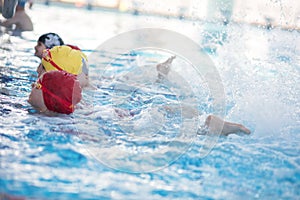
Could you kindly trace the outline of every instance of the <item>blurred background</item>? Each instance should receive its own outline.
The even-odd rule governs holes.
[[[181,18],[182,19],[197,20],[222,20],[226,25],[231,19],[231,22],[248,23],[263,26],[271,27],[279,26],[286,29],[300,29],[300,1],[292,0],[211,0],[166,0],[162,1],[158,0],[149,1],[139,0],[50,0],[36,0],[36,2],[43,2],[46,4],[54,4],[59,3],[70,4],[79,7],[90,9],[95,9],[100,8],[116,10],[123,12],[130,12],[134,14],[147,14]]]

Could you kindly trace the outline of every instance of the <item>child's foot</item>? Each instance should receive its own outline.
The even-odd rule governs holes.
[[[251,132],[250,130],[241,124],[233,123],[225,121],[217,116],[211,115],[207,117],[205,124],[208,128],[210,133],[216,133],[221,131],[221,134],[226,136],[230,134],[233,134],[241,132],[245,134],[250,134]]]
[[[240,126],[239,129],[240,127],[240,132],[242,132],[246,134],[250,134],[251,132],[249,129],[242,125],[238,125]]]
[[[171,65],[173,61],[176,57],[177,56],[173,56],[171,57],[164,62],[163,63],[159,63],[156,67],[158,74],[158,78],[165,78],[168,74],[171,68]]]

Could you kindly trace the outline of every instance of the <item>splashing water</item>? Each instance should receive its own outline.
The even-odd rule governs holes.
[[[32,11],[33,21],[48,20],[47,26],[43,23],[35,23],[35,33],[25,34],[23,38],[1,35],[0,74],[1,81],[0,128],[0,193],[21,196],[31,199],[136,199],[146,196],[151,199],[163,198],[168,199],[261,199],[278,198],[296,199],[300,196],[299,192],[300,168],[299,129],[300,113],[299,89],[300,49],[295,41],[299,41],[299,31],[267,30],[247,25],[231,24],[224,26],[212,23],[199,23],[195,28],[195,22],[181,21],[145,16],[135,16],[106,12],[77,10],[69,8],[68,12],[63,8],[55,6],[47,7],[37,4]],[[220,139],[211,152],[204,158],[199,158],[199,151],[203,144],[203,136],[197,136],[186,151],[176,159],[168,159],[178,155],[178,147],[185,145],[184,137],[174,141],[176,120],[181,120],[176,114],[168,116],[166,111],[159,107],[161,102],[176,103],[176,98],[150,93],[158,90],[156,85],[143,85],[146,91],[136,90],[130,94],[122,93],[122,89],[133,89],[127,85],[117,84],[119,80],[125,82],[124,73],[130,78],[133,72],[134,80],[140,80],[140,84],[146,82],[144,77],[139,75],[137,66],[154,66],[169,56],[162,54],[157,57],[148,52],[143,55],[133,54],[121,58],[111,52],[100,52],[99,63],[107,59],[113,60],[114,71],[106,71],[103,88],[97,93],[85,89],[83,105],[89,106],[93,105],[93,110],[79,109],[72,116],[47,117],[35,112],[26,101],[29,94],[32,82],[36,80],[36,68],[40,61],[32,56],[37,37],[48,30],[61,30],[63,38],[78,45],[88,53],[100,43],[115,34],[129,30],[157,24],[158,20],[161,26],[187,35],[199,44],[203,43],[218,70],[224,85],[226,97],[226,120],[243,123],[251,128],[252,134],[246,137],[233,135]],[[198,95],[200,119],[203,123],[206,114],[213,111],[205,83],[196,86],[192,85],[195,79],[187,69],[188,63],[178,57],[174,60],[172,68],[177,74],[185,73],[191,80],[184,80]],[[148,169],[153,166],[160,167],[160,170],[146,173],[126,173],[109,167],[90,152],[96,150],[113,166],[131,163],[114,159],[122,157],[138,164],[123,166],[123,171],[139,168],[139,161],[135,155],[152,152],[165,146],[166,141],[172,141],[170,148],[161,152],[163,156],[140,160],[140,164]],[[114,121],[115,113],[111,105],[112,100],[123,108],[137,109],[134,123],[127,118]],[[157,132],[160,123],[166,124],[162,132]],[[120,80],[113,76],[116,71],[122,75]],[[139,133],[139,140],[135,140],[131,133]],[[99,19],[99,15],[105,25],[90,19]],[[115,88],[102,89],[114,83]],[[143,109],[149,110],[148,115],[143,115]],[[149,132],[154,133],[151,138],[146,137]],[[128,134],[122,134],[121,129],[125,129]],[[79,26],[82,31],[82,35],[77,32]],[[148,78],[154,72],[149,69]],[[109,98],[118,95],[124,98]],[[162,87],[164,94],[169,91]],[[81,20],[75,20],[79,15]],[[124,151],[124,155],[117,154]],[[147,127],[147,131],[141,127]]]

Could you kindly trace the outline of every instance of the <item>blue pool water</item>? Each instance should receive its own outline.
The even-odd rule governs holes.
[[[247,25],[235,24],[226,25],[196,21],[188,21],[101,11],[90,11],[68,8],[35,4],[33,10],[29,11],[35,26],[35,32],[23,33],[21,38],[1,33],[0,58],[1,99],[0,110],[0,193],[31,199],[223,199],[300,199],[300,107],[299,103],[300,91],[300,59],[300,32],[277,29],[268,30]],[[160,106],[164,104],[177,104],[181,99],[168,94],[177,89],[174,85],[168,88],[164,84],[139,76],[139,71],[133,66],[152,66],[165,59],[172,53],[160,51],[155,52],[142,50],[120,56],[113,52],[93,51],[104,42],[117,34],[136,29],[150,27],[168,29],[185,35],[204,48],[220,75],[225,93],[225,108],[224,117],[228,120],[245,124],[252,132],[250,136],[231,135],[227,137],[220,137],[209,153],[204,157],[200,150],[207,138],[193,134],[193,127],[186,126],[183,132],[188,134],[179,134],[177,125],[182,124],[185,119],[175,114],[167,115]],[[90,68],[91,78],[96,89],[89,88],[84,91],[84,100],[75,113],[69,116],[48,117],[36,113],[27,102],[32,83],[36,80],[36,70],[39,60],[33,56],[36,39],[45,32],[57,32],[68,43],[77,45],[83,49],[88,56],[98,55],[99,60],[90,60]],[[212,107],[205,85],[197,85],[187,81],[193,91],[203,91],[196,95],[199,101],[200,124],[204,120],[206,115],[215,111]],[[186,80],[195,78],[189,72],[184,59],[178,56],[172,66]],[[113,106],[134,111],[135,117],[116,118]],[[138,80],[134,89],[128,86],[131,80]],[[105,69],[107,59],[111,60],[110,67]],[[162,128],[155,125],[161,125],[161,120],[165,120]],[[146,113],[150,114],[150,123]],[[184,121],[188,124],[194,122]]]

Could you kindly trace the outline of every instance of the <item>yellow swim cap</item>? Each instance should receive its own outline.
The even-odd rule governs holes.
[[[82,64],[84,63],[81,61],[87,57],[79,50],[74,49],[68,46],[56,46],[50,49],[47,49],[43,51],[42,64],[44,67],[46,71],[51,71],[56,70],[65,71],[69,73],[77,75],[81,73],[82,71]]]

